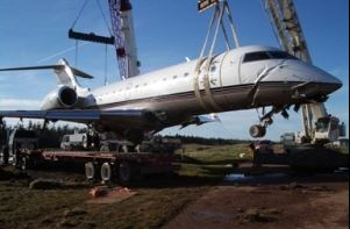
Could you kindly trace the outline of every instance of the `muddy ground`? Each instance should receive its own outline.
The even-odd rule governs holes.
[[[309,173],[311,172],[296,173],[285,167],[270,167],[257,169],[263,174],[258,175],[242,177],[242,171],[256,174],[258,170],[245,167],[235,175],[218,185],[212,188],[197,200],[188,206],[164,227],[168,229],[183,228],[290,228],[308,228],[312,229],[329,228],[349,228],[349,175],[347,171],[338,171],[335,173]],[[267,173],[263,173],[264,169]]]
[[[251,168],[248,163],[232,170],[233,175],[223,181],[206,177],[199,178],[182,176],[172,177],[148,177],[146,182],[129,187],[136,194],[117,202],[112,202],[105,204],[93,204],[89,202],[92,198],[90,194],[91,184],[84,182],[84,175],[68,172],[56,172],[32,171],[27,174],[17,173],[4,178],[0,183],[0,228],[153,228],[304,228],[349,228],[348,218],[349,212],[349,175],[347,171],[342,171],[334,173],[296,173],[285,167]],[[38,178],[53,179],[64,181],[60,185],[54,184],[48,189],[29,189],[29,183]],[[219,173],[218,168],[205,168],[212,173]],[[249,174],[243,177],[242,173]]]

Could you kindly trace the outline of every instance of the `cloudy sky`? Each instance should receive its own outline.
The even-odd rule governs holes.
[[[97,77],[93,80],[83,80],[81,84],[93,88],[103,85],[106,73],[110,82],[120,79],[114,54],[113,47],[108,48],[107,73],[105,69],[105,49],[103,45],[79,43],[68,39],[67,34],[86,0],[65,0],[55,1],[33,0],[29,1],[17,0],[0,0],[0,67],[20,66],[55,63],[59,58],[64,57],[73,65]],[[196,10],[197,0],[133,0],[135,25],[139,58],[142,63],[141,71],[144,73],[171,65],[184,62],[186,57],[193,59],[197,58],[203,43],[211,13],[198,14]],[[343,88],[332,95],[326,104],[328,111],[342,120],[349,126],[349,51],[349,0],[343,0],[295,0],[298,11],[314,64],[338,77],[344,84]],[[54,88],[56,83],[53,73],[49,71],[41,72],[22,72],[0,73],[0,109],[37,109],[42,98]],[[236,0],[230,1],[241,45],[260,44],[278,47],[278,43],[272,31],[270,23],[264,11],[260,0]],[[214,123],[199,127],[190,127],[180,131],[178,127],[169,129],[164,133],[195,135],[210,137],[239,138],[244,139],[249,138],[248,130],[250,126],[258,121],[256,110],[220,113],[221,123]],[[75,30],[99,34],[108,35],[108,30],[95,0],[90,0],[81,17],[74,26]],[[268,131],[267,138],[278,139],[282,133],[301,129],[300,115],[292,112],[289,121],[276,116],[275,124]],[[100,5],[107,16],[107,0],[100,0]],[[75,46],[79,46],[77,52]]]

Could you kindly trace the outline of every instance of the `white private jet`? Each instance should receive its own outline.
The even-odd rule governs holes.
[[[328,73],[310,64],[307,64],[279,49],[261,46],[247,46],[225,52],[211,59],[209,71],[205,70],[208,59],[204,58],[198,68],[198,59],[181,64],[145,74],[95,89],[84,88],[79,85],[76,76],[91,78],[88,74],[73,68],[64,60],[59,60],[58,65],[0,69],[0,71],[44,69],[54,69],[58,82],[57,88],[43,100],[41,110],[34,111],[0,111],[0,120],[5,117],[12,117],[36,119],[43,119],[49,121],[62,120],[88,124],[99,132],[108,131],[113,131],[123,138],[139,143],[143,138],[145,133],[156,132],[168,127],[179,125],[202,124],[211,120],[203,119],[202,115],[213,113],[271,106],[271,111],[260,117],[261,123],[250,128],[250,134],[254,137],[263,137],[266,132],[266,127],[272,123],[272,115],[281,112],[283,116],[288,116],[286,110],[292,105],[296,105],[296,109],[300,104],[314,102],[323,102],[327,99],[327,95],[342,87],[342,82]]]

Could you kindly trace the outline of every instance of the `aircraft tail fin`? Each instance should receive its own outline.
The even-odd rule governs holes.
[[[57,83],[57,84],[61,85],[68,86],[75,89],[79,88],[80,86],[77,80],[76,76],[83,78],[93,79],[92,78],[94,77],[80,70],[74,68],[70,66],[68,62],[64,59],[60,59],[56,65],[54,65],[59,67],[53,69],[56,75]]]
[[[70,87],[74,89],[78,89],[82,88],[80,87],[76,77],[91,79],[94,77],[82,71],[75,68],[71,67],[65,59],[60,59],[57,64],[53,65],[33,66],[22,67],[4,68],[0,68],[0,71],[19,71],[38,70],[42,70],[51,69],[55,72],[57,80],[57,84]]]

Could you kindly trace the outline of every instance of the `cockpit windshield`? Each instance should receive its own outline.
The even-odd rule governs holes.
[[[296,57],[291,55],[286,52],[280,51],[262,51],[258,52],[254,52],[245,54],[243,61],[243,63],[265,60],[270,59],[297,59]]]

